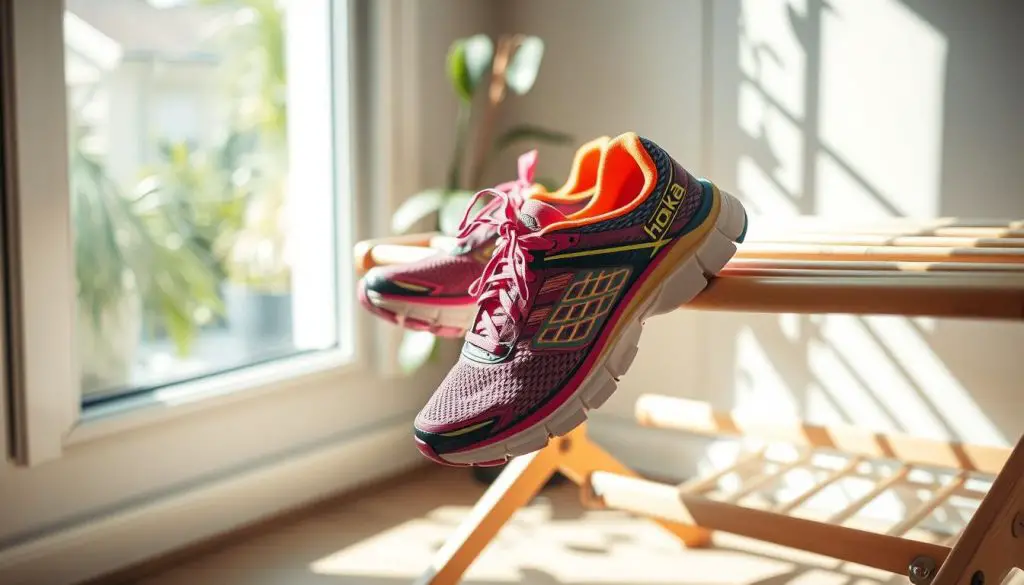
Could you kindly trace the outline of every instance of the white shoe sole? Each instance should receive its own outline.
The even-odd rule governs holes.
[[[476,314],[477,308],[475,303],[463,305],[448,305],[417,303],[385,297],[373,291],[365,291],[366,298],[369,303],[378,308],[391,313],[395,316],[399,325],[403,325],[405,320],[412,319],[428,324],[432,328],[445,328],[465,332],[471,324]]]

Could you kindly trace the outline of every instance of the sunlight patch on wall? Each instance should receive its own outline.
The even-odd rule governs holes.
[[[839,408],[847,422],[855,424],[870,424],[871,428],[880,431],[890,431],[899,430],[898,426],[872,395],[871,389],[865,387],[836,354],[838,351],[829,344],[818,340],[811,340],[808,345],[807,354],[807,361],[809,369],[825,394]]]
[[[807,393],[804,418],[808,420],[812,420],[819,424],[841,424],[847,422],[846,416],[840,411],[836,405],[837,403],[829,392],[824,389],[823,384],[815,383],[811,383],[807,389]]]
[[[858,318],[850,315],[830,315],[822,321],[821,338],[830,345],[856,373],[862,379],[878,402],[903,430],[912,434],[942,439],[950,438],[948,428],[934,413],[934,405],[929,404],[920,391],[904,374],[885,350],[872,337],[870,333]]]
[[[787,193],[783,191],[754,159],[746,155],[741,155],[737,162],[737,185],[742,195],[747,212],[752,222],[761,217],[790,217],[799,215],[799,210],[796,204]]]
[[[740,127],[759,143],[754,155],[763,158],[762,164],[779,184],[782,189],[797,200],[802,194],[801,182],[804,169],[802,154],[804,146],[804,136],[796,121],[782,112],[777,105],[765,100],[764,89],[748,82],[741,82],[738,102]]]
[[[820,137],[826,148],[876,191],[902,215],[933,218],[939,212],[944,92],[948,40],[937,30],[896,0],[833,0],[822,14],[821,32],[820,115]],[[819,202],[836,195],[828,191],[818,190]]]
[[[889,316],[870,316],[863,318],[863,322],[875,335],[891,358],[901,365],[925,399],[930,402],[957,439],[977,443],[1009,446],[1007,439],[985,415],[967,391],[906,318]]]
[[[788,313],[778,314],[778,322],[780,330],[787,340],[794,343],[799,341],[801,334],[801,323],[803,316],[799,314]]]
[[[806,82],[806,54],[797,37],[793,34],[786,11],[790,10],[799,15],[806,14],[806,0],[746,0],[742,3],[740,21],[740,70],[749,78],[755,81],[771,99],[793,118],[803,118],[805,109],[803,88]]]
[[[819,216],[843,220],[861,221],[894,216],[889,200],[866,185],[839,163],[835,157],[826,152],[818,152],[814,188],[815,198],[815,214]]]
[[[743,326],[737,334],[736,345],[736,403],[738,412],[755,411],[764,416],[791,419],[799,418],[800,409],[791,389],[780,374],[751,329]]]

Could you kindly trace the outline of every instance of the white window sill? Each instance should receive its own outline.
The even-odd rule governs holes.
[[[94,406],[84,410],[79,420],[65,440],[66,446],[79,445],[115,434],[169,421],[204,410],[219,408],[229,404],[306,386],[330,383],[342,389],[358,373],[368,373],[364,360],[356,360],[351,353],[339,349],[288,358],[275,362],[245,368],[235,372],[220,374],[207,378],[164,387],[137,397],[120,399],[107,404]]]

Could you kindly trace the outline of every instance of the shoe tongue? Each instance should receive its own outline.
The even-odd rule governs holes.
[[[538,231],[543,228],[554,223],[565,220],[566,216],[556,208],[546,203],[533,199],[529,199],[522,206],[519,213],[520,220],[526,227],[532,231]]]

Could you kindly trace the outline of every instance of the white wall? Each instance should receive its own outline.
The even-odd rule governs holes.
[[[526,0],[502,5],[505,30],[542,35],[548,47],[535,92],[511,106],[506,120],[540,122],[572,130],[581,139],[633,129],[663,145],[696,174],[704,174],[743,199],[756,223],[792,213],[869,218],[897,215],[926,216],[1024,217],[1022,153],[1024,149],[1024,71],[1018,61],[1023,46],[1014,27],[1024,20],[1024,7],[994,1],[989,9],[950,1],[832,0],[826,9],[820,0],[651,0],[640,3],[609,0]],[[1013,443],[1024,429],[1017,407],[1024,364],[1017,358],[1024,331],[1020,324],[870,317],[678,313],[648,323],[637,359],[611,402],[599,412],[593,433],[646,471],[688,473],[700,451],[679,447],[660,433],[627,431],[634,400],[643,391],[710,400],[722,408],[755,409],[766,416],[798,416],[818,422],[845,421],[869,427],[988,443]],[[569,152],[541,151],[545,174],[567,167]]]
[[[421,116],[418,120],[420,176],[423,184],[432,187],[443,187],[454,147],[454,131],[458,99],[447,77],[446,60],[448,47],[455,39],[482,33],[494,36],[497,26],[496,3],[473,0],[429,0],[418,4],[418,43],[422,49],[418,54],[417,71]]]

